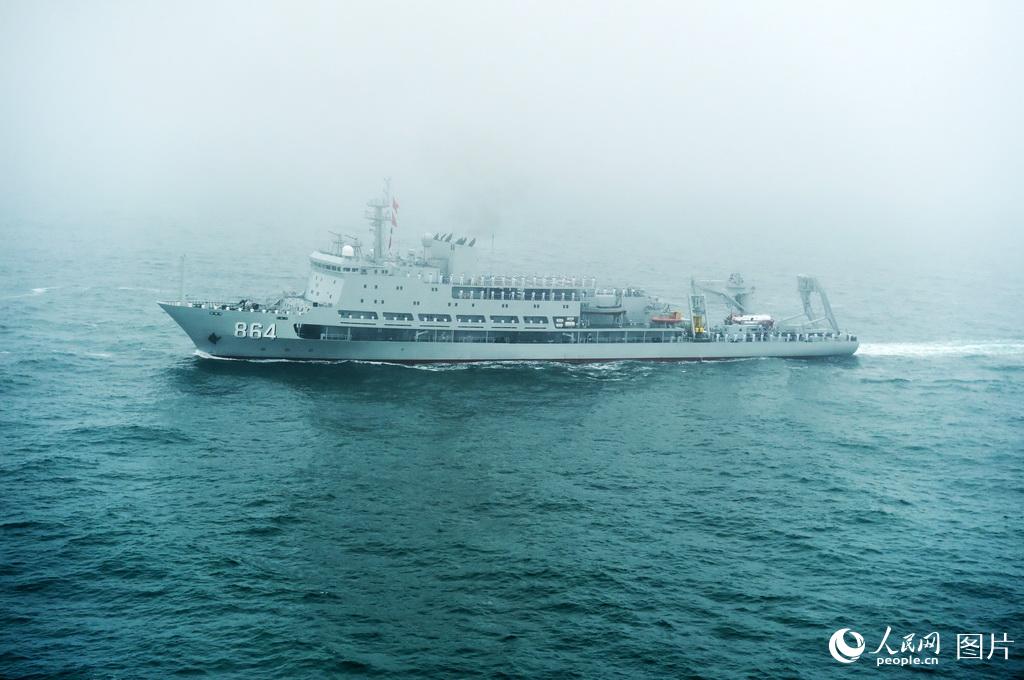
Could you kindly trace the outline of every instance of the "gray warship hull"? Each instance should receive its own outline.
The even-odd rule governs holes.
[[[178,301],[160,303],[203,353],[215,357],[251,359],[344,360],[389,362],[701,360],[777,357],[805,358],[852,355],[859,347],[856,336],[840,331],[825,293],[814,277],[797,277],[804,312],[778,322],[769,315],[752,313],[752,290],[737,273],[724,282],[692,280],[685,304],[672,304],[635,287],[602,287],[591,277],[483,274],[477,263],[476,239],[447,233],[424,234],[419,248],[398,255],[385,246],[385,228],[396,226],[398,205],[388,190],[367,206],[375,246],[366,254],[358,237],[339,235],[333,250],[312,252],[305,290],[263,304],[247,299],[231,302],[187,300],[183,290]],[[723,303],[728,314],[720,324],[709,323],[708,298]]]
[[[295,331],[297,317],[272,310],[267,312],[213,309],[169,302],[159,304],[185,331],[201,353],[210,357],[257,360],[278,360],[365,361],[395,363],[441,363],[519,361],[595,362],[626,360],[659,361],[698,361],[769,357],[806,358],[850,356],[858,350],[858,341],[847,335],[833,336],[810,334],[748,334],[695,341],[680,333],[661,331],[626,331],[585,329],[559,333],[560,337],[528,342],[506,342],[508,330],[496,328],[468,341],[457,336],[460,329],[431,329],[417,341],[348,339],[347,334],[324,334],[317,338],[300,338]],[[274,326],[274,337],[251,337],[253,323],[264,329]],[[380,326],[336,327],[355,328],[365,333],[371,329],[384,335],[396,327]],[[246,331],[242,337],[235,336],[240,323]],[[615,337],[616,341],[603,341],[602,335]]]

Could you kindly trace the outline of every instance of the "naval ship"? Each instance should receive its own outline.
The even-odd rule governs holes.
[[[852,355],[858,348],[857,336],[840,330],[824,290],[815,277],[797,276],[803,313],[781,320],[751,308],[753,289],[736,273],[723,282],[692,279],[681,303],[672,304],[631,286],[601,287],[594,278],[482,274],[478,265],[476,239],[447,233],[425,234],[419,248],[393,255],[385,244],[385,232],[396,225],[398,205],[386,187],[382,195],[366,204],[374,248],[365,253],[360,238],[338,234],[331,248],[312,252],[305,292],[262,303],[246,299],[233,302],[186,299],[182,290],[178,300],[158,303],[190,337],[201,356],[238,359],[349,360],[393,363],[527,361],[595,362],[626,360],[706,360],[769,357],[807,358]],[[723,308],[725,316],[719,323],[709,320],[709,299]]]

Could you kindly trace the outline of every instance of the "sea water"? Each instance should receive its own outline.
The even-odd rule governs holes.
[[[940,633],[939,665],[922,667],[940,677],[1022,674],[1024,653],[1024,336],[1019,298],[1022,281],[1013,259],[995,253],[957,267],[863,257],[817,270],[780,251],[738,263],[772,308],[799,309],[792,273],[816,273],[827,287],[841,322],[864,342],[856,357],[836,360],[750,360],[709,363],[495,364],[416,367],[350,363],[260,363],[203,359],[154,301],[178,296],[178,254],[185,253],[188,292],[220,299],[262,298],[304,286],[306,244],[240,237],[112,236],[8,225],[0,269],[0,676],[277,678],[361,675],[416,677],[821,677],[827,673],[875,674],[877,659],[899,656],[904,636]],[[583,242],[579,256],[535,257],[527,242],[515,270],[553,273],[608,265],[610,283],[641,285],[684,300],[690,276],[674,258],[653,253],[609,260]],[[958,633],[1019,639],[1004,659],[956,660]],[[829,655],[829,636],[842,627],[857,631],[867,643],[862,658],[844,666]],[[734,265],[724,252],[707,252],[686,264],[716,269]]]

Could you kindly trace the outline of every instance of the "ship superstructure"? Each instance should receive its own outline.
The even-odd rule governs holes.
[[[332,248],[309,255],[310,270],[305,291],[265,305],[244,299],[234,302],[184,300],[159,304],[184,329],[201,352],[218,358],[356,360],[409,363],[422,362],[510,361],[699,360],[766,356],[799,357],[850,355],[857,351],[857,336],[840,331],[825,293],[815,277],[797,277],[804,313],[780,322],[751,308],[753,291],[737,273],[724,282],[692,280],[683,304],[673,304],[630,286],[603,287],[593,278],[562,276],[511,276],[480,273],[475,238],[444,232],[424,234],[417,249],[394,255],[384,241],[387,228],[395,223],[398,206],[387,187],[382,196],[368,203],[367,216],[374,242],[368,253],[359,238],[337,233]],[[725,305],[728,314],[720,323],[709,320],[708,300]]]

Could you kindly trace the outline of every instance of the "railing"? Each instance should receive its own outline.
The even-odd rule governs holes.
[[[688,343],[700,344],[713,343],[764,343],[813,342],[818,343],[855,341],[857,337],[850,334],[794,334],[793,338],[786,334],[763,334],[744,336],[743,340],[717,333],[697,338],[681,330],[614,331],[545,329],[524,331],[519,329],[407,328],[364,326],[317,326],[320,340],[356,340],[386,342],[415,342],[438,343],[465,342],[525,344],[547,343],[570,344],[665,344]]]
[[[240,306],[239,301],[229,302],[205,301],[177,301],[166,303],[175,306],[221,311],[235,311],[252,313],[283,314],[298,313],[308,310],[312,307],[282,309],[248,301],[244,301]]]
[[[708,334],[704,341],[731,342],[821,342],[850,342],[857,341],[857,336],[849,333],[777,333],[732,334],[718,332]]]

